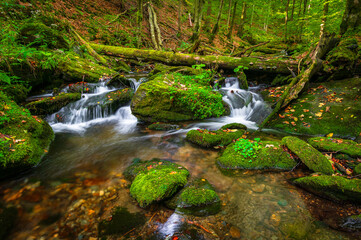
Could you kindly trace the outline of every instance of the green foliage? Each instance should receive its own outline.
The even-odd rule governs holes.
[[[248,67],[240,66],[239,66],[233,70],[235,71],[233,72],[237,73],[241,70],[248,70]]]
[[[234,150],[244,157],[245,158],[255,158],[257,151],[262,147],[259,145],[260,139],[261,138],[255,138],[254,141],[246,139],[241,138],[236,141],[234,145]],[[252,162],[252,159],[249,161]]]

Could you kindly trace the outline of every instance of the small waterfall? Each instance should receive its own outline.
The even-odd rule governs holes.
[[[109,121],[118,121],[117,128],[118,131],[124,133],[128,133],[133,131],[137,123],[137,119],[131,114],[130,106],[123,107],[114,112],[113,112],[110,106],[101,104],[104,103],[107,93],[117,90],[117,89],[106,86],[106,81],[102,81],[96,84],[92,84],[93,89],[93,93],[89,93],[83,94],[81,99],[64,107],[59,111],[47,117],[47,120],[54,130],[56,132],[65,132],[69,131],[82,132],[92,125]],[[140,85],[140,81],[138,82],[134,79],[129,79],[134,87],[135,90]]]

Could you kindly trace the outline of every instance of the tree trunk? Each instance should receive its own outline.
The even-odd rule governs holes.
[[[219,24],[223,8],[224,2],[224,0],[221,0],[218,14],[216,22],[212,30],[211,35],[209,39],[209,43],[212,43],[219,29]]]
[[[288,29],[288,16],[289,4],[290,0],[287,0],[286,10],[284,11],[286,11],[285,20],[285,41],[287,41],[288,37],[287,33]]]
[[[304,5],[303,12],[303,16],[301,20],[300,31],[299,36],[299,40],[301,43],[302,39],[303,28],[305,21],[305,17],[307,9],[307,0],[305,0],[303,1]]]
[[[340,28],[340,34],[342,35],[348,30],[353,30],[360,26],[361,24],[361,0],[347,0],[346,5],[346,9],[343,16],[342,22]]]
[[[212,55],[200,56],[201,55],[177,53],[164,51],[148,50],[144,50],[132,48],[127,48],[112,46],[93,44],[89,44],[98,52],[103,52],[110,53],[113,55],[117,55],[129,59],[142,59],[150,61],[156,61],[171,65],[176,65],[191,66],[197,64],[205,64],[210,67],[217,67],[223,69],[228,69],[232,70],[240,66],[247,67],[250,71],[255,71],[271,73],[277,73],[288,74],[289,72],[287,66],[296,71],[298,66],[297,62],[279,59],[262,59],[250,57],[244,57],[242,58]]]
[[[250,30],[252,28],[253,22],[254,9],[255,5],[253,4],[251,17]]]
[[[193,34],[191,38],[190,39],[191,42],[193,43],[197,41],[199,37],[200,33],[201,26],[202,12],[203,4],[203,0],[197,0],[195,1],[194,12],[194,23]]]
[[[148,4],[149,22],[150,27],[151,39],[154,46],[154,49],[159,50],[163,49],[162,48],[162,42],[160,29],[157,22],[157,17],[151,2],[148,2]]]
[[[295,4],[296,0],[293,0],[292,11],[290,21],[293,21],[294,17]]]
[[[244,27],[246,19],[247,5],[246,1],[244,1],[243,4],[242,12],[241,17],[240,28],[239,26],[238,36],[241,38],[243,35],[244,31]]]
[[[143,0],[138,0],[137,3],[138,7],[137,16],[137,47],[139,48],[141,44],[142,41],[141,38],[142,23],[143,19]]]
[[[238,0],[234,1],[233,12],[231,21],[228,34],[227,37],[230,39],[232,39],[232,34],[235,20],[237,5],[238,1],[236,1]]]
[[[231,15],[232,4],[232,0],[229,0],[229,7],[228,12],[227,23],[228,24],[226,25],[228,30],[229,26]]]
[[[182,8],[182,0],[179,0],[178,16],[178,28],[177,37],[180,38],[181,36],[181,24]]]

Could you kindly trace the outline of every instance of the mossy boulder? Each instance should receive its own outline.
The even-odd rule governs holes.
[[[302,188],[317,195],[333,200],[342,202],[344,201],[356,203],[361,204],[361,179],[349,179],[339,176],[334,176],[322,175],[320,176],[311,176],[307,177],[299,178],[293,181],[293,183]]]
[[[148,129],[158,131],[166,131],[173,130],[179,128],[179,126],[177,125],[162,123],[154,123],[150,125],[149,124]]]
[[[319,172],[324,174],[328,174],[330,175],[334,173],[331,162],[321,153],[309,144],[302,140],[296,137],[289,136],[282,139],[282,143],[290,149],[293,153],[297,155],[304,164],[310,169],[315,172]]]
[[[134,163],[125,171],[125,175],[130,179],[134,179],[131,186],[130,191],[131,196],[138,201],[139,205],[144,208],[153,203],[158,202],[171,197],[182,187],[186,184],[189,174],[188,170],[177,164],[164,160],[154,159],[150,161],[139,161]]]
[[[322,151],[334,152],[343,153],[355,158],[360,157],[361,157],[361,144],[355,142],[351,140],[347,140],[338,138],[316,137],[317,138],[312,138],[308,139],[308,143],[312,145],[314,147]]]
[[[140,213],[130,213],[126,208],[120,207],[115,207],[112,212],[111,219],[109,220],[104,220],[99,223],[99,235],[102,236],[117,234],[124,234],[136,227],[138,227],[142,225],[146,222],[146,219],[144,215]]]
[[[332,133],[338,137],[353,138],[359,136],[361,129],[361,122],[359,118],[361,115],[361,100],[359,97],[361,94],[360,84],[361,86],[361,78],[356,78],[338,81],[334,81],[319,83],[311,83],[308,91],[304,91],[297,99],[290,103],[289,107],[282,110],[275,116],[271,119],[267,125],[268,127],[290,133],[294,133],[312,135],[326,135]],[[283,89],[268,89],[267,94],[273,99],[277,101],[279,94],[282,94]],[[272,103],[272,99],[267,101]],[[278,91],[270,92],[274,90]]]
[[[229,123],[231,124],[227,124],[221,127],[220,130],[235,129],[241,129],[245,130],[248,128],[244,125],[239,123]]]
[[[4,92],[9,98],[13,100],[17,103],[19,104],[24,102],[26,99],[30,90],[31,89],[24,86],[25,85],[17,84],[12,85],[0,86],[0,91]]]
[[[136,92],[131,104],[132,113],[139,119],[146,122],[155,122],[159,121],[168,122],[183,121],[201,119],[226,115],[230,114],[229,106],[222,101],[222,95],[218,92],[213,90],[208,81],[198,79],[194,76],[186,76],[179,73],[174,73],[170,74],[158,74],[154,79],[142,84]]]
[[[188,141],[198,145],[202,147],[209,148],[215,147],[218,146],[226,146],[233,142],[235,140],[239,138],[243,135],[245,131],[244,130],[234,129],[233,131],[225,130],[210,131],[205,129],[206,130],[197,129],[199,130],[191,130],[187,133],[186,138]]]
[[[354,169],[354,174],[356,175],[360,175],[361,173],[361,163],[359,163]]]
[[[106,98],[103,104],[103,107],[110,106],[111,111],[114,112],[120,107],[130,102],[133,96],[134,96],[134,92],[133,90],[129,88],[124,88],[126,89],[122,89],[115,91],[111,92],[105,95],[105,99]]]
[[[190,183],[185,186],[176,196],[166,203],[169,208],[176,209],[183,213],[192,215],[201,216],[213,215],[219,212],[221,208],[221,203],[220,199],[218,195],[215,191],[212,185],[205,179],[195,179]]]
[[[343,220],[342,224],[341,225],[342,228],[347,230],[350,231],[360,231],[361,229],[361,214],[359,215],[355,215],[349,216]]]
[[[13,101],[8,98],[4,93],[0,92],[0,172],[0,178],[4,178],[19,173],[19,172],[34,166],[39,163],[43,155],[46,153],[49,146],[54,137],[54,133],[48,123],[34,116],[31,116],[28,110],[20,107]]]
[[[12,229],[15,223],[18,213],[17,214],[17,209],[14,207],[9,207],[7,208],[0,206],[0,239],[6,239],[10,230]]]
[[[54,97],[49,97],[45,98],[26,104],[25,107],[33,114],[42,116],[54,113],[58,111],[70,103],[81,99],[81,94],[79,93],[62,93]]]
[[[284,151],[280,143],[273,141],[262,141],[258,143],[261,149],[255,150],[255,157],[245,157],[241,154],[235,150],[235,143],[228,146],[222,154],[217,160],[217,164],[224,169],[240,169],[263,170],[290,170],[294,168],[297,164],[288,152]]]

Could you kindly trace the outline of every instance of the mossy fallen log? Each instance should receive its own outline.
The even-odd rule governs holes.
[[[187,54],[153,50],[145,50],[133,48],[127,48],[112,46],[94,44],[90,44],[95,51],[103,53],[104,52],[120,55],[125,58],[134,59],[132,58],[149,60],[161,62],[170,65],[178,65],[189,66],[199,64],[205,64],[208,66],[217,66],[222,69],[234,69],[240,66],[246,67],[251,71],[262,71],[272,73],[276,73],[289,74],[289,70],[288,67],[296,71],[297,67],[297,63],[296,61],[280,59],[263,59],[251,57],[244,57],[242,58],[212,55],[201,56],[194,54]]]

